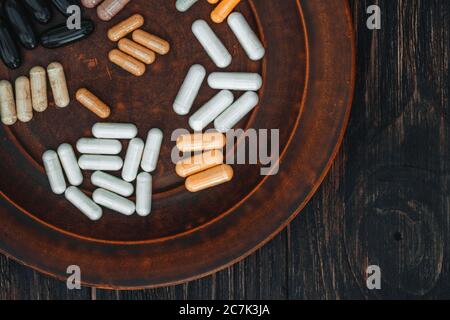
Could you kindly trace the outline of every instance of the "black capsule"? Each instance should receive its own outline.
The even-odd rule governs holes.
[[[52,0],[52,2],[57,9],[64,15],[67,17],[71,15],[67,11],[68,7],[75,5],[81,8],[80,2],[77,0]]]
[[[0,56],[5,65],[9,68],[12,69],[18,68],[21,64],[22,60],[19,49],[16,43],[12,37],[5,20],[0,16]]]
[[[52,28],[44,32],[41,37],[41,43],[43,47],[50,48],[57,48],[80,40],[85,38],[91,34],[94,30],[94,23],[90,20],[81,20],[81,29],[68,29],[66,23]]]
[[[24,0],[25,5],[26,7],[37,21],[44,24],[48,23],[51,19],[52,18],[52,14],[50,6],[48,0]]]
[[[34,49],[38,43],[36,35],[33,29],[32,23],[28,17],[26,12],[19,0],[4,0],[4,13],[10,24],[14,33],[20,42],[25,48],[30,49]]]

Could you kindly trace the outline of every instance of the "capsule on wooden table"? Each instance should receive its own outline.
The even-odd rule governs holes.
[[[202,20],[198,20],[193,23],[192,28],[193,33],[200,43],[205,50],[208,55],[219,68],[225,68],[230,65],[232,61],[232,57],[231,55],[224,45],[211,28],[206,21]]]
[[[240,0],[222,0],[212,12],[211,15],[211,19],[216,23],[220,23],[224,21],[240,2]]]
[[[132,184],[107,173],[100,171],[95,171],[91,177],[91,181],[93,185],[115,193],[120,195],[124,197],[128,197],[132,195],[134,191],[134,188]]]
[[[97,14],[100,19],[104,21],[108,21],[110,20],[120,12],[130,1],[131,0],[104,0],[97,8]]]
[[[152,179],[151,175],[145,172],[141,172],[137,177],[136,188],[136,211],[139,216],[147,216],[151,213],[152,187]]]
[[[54,100],[56,106],[62,108],[67,107],[70,103],[70,98],[63,66],[58,62],[54,62],[49,64],[47,68],[47,72]]]
[[[201,131],[205,128],[211,123],[225,110],[233,103],[234,97],[231,91],[227,90],[222,90],[206,103],[189,118],[189,124],[191,128],[195,131]]]
[[[122,145],[120,141],[111,139],[82,138],[77,141],[76,147],[79,153],[84,154],[92,154],[111,155],[115,155],[120,153],[122,149]]]
[[[79,166],[78,167],[78,162],[76,156],[72,147],[70,144],[64,143],[59,146],[57,150],[58,155],[67,178],[70,184],[74,186],[78,186],[82,184],[83,180],[83,176]]]
[[[51,20],[52,16],[52,12],[48,2],[48,0],[24,0],[25,5],[28,10],[29,11],[30,11],[35,20],[39,22],[40,23],[45,24],[49,22]]]
[[[93,136],[97,138],[110,139],[132,139],[136,136],[138,132],[137,128],[134,124],[126,123],[96,123],[92,128],[92,132]]]
[[[98,205],[78,188],[71,185],[65,192],[65,198],[73,205],[89,218],[90,220],[94,221],[99,220],[102,216],[102,208]]]
[[[226,137],[222,133],[218,132],[209,132],[207,133],[196,133],[192,134],[182,135],[177,138],[176,144],[178,149],[182,152],[192,152],[212,150],[217,149],[221,149],[225,146],[226,142]]]
[[[214,121],[214,128],[220,132],[225,132],[231,129],[242,119],[255,107],[258,105],[259,99],[258,95],[255,92],[249,91],[244,94],[234,103],[228,108]]]
[[[224,164],[220,165],[193,175],[187,178],[185,184],[187,190],[191,192],[197,192],[203,190],[220,185],[227,182],[231,181],[233,177],[233,170],[231,166]]]
[[[68,17],[73,13],[68,11],[68,8],[75,5],[76,6],[80,7],[80,3],[79,0],[52,0],[52,2],[56,8],[57,8],[60,13],[67,17]]]
[[[128,216],[133,214],[136,208],[134,203],[127,199],[109,191],[100,188],[95,190],[93,194],[93,200],[98,204],[104,207]]]
[[[121,39],[130,33],[140,28],[144,23],[144,17],[139,14],[135,14],[133,15],[127,19],[117,24],[108,30],[108,37],[110,40],[115,42]]]
[[[155,60],[156,58],[156,54],[152,51],[151,50],[144,47],[131,40],[124,38],[118,42],[118,48],[123,52],[127,54],[148,65],[152,64]]]
[[[145,64],[130,56],[116,49],[109,52],[109,60],[113,63],[137,77],[141,76],[145,73],[146,69]]]
[[[240,91],[256,91],[261,88],[263,83],[262,78],[259,74],[255,73],[239,72],[214,72],[209,75],[207,80],[210,87],[214,89],[224,89]]]
[[[48,106],[47,87],[47,81],[46,70],[40,66],[35,66],[30,71],[30,78],[32,101],[33,109],[37,112],[42,112],[46,110]]]
[[[76,93],[76,97],[77,101],[81,103],[84,107],[91,111],[101,118],[107,118],[110,116],[111,112],[110,108],[102,101],[96,96],[86,88],[80,88]]]
[[[239,42],[248,56],[252,60],[257,61],[263,58],[265,54],[265,49],[255,32],[251,28],[244,16],[238,12],[234,12],[229,16],[227,20],[228,24],[237,38]]]
[[[3,79],[0,83],[0,102],[1,120],[3,124],[8,125],[12,125],[17,122],[17,117],[15,101],[13,88],[10,82]]]
[[[130,182],[135,180],[138,173],[139,166],[141,162],[144,148],[144,142],[139,138],[135,138],[130,141],[127,151],[122,171],[122,177],[124,181]]]
[[[206,75],[206,70],[202,65],[196,64],[190,68],[184,81],[174,101],[173,108],[176,113],[180,115],[187,115],[192,107],[195,100],[198,95],[200,89]]]
[[[85,19],[81,21],[80,28],[69,29],[66,24],[62,24],[51,28],[43,32],[41,36],[40,41],[43,47],[51,49],[58,48],[81,40],[86,38],[94,31],[95,27],[94,23],[90,20]]]
[[[199,0],[177,0],[176,3],[176,9],[181,12],[185,12],[193,6]]]
[[[116,156],[108,155],[82,155],[78,161],[79,167],[84,170],[99,171],[117,171],[121,169],[123,165],[123,161],[120,157]]]
[[[28,17],[27,13],[21,3],[17,0],[5,0],[3,4],[3,9],[5,16],[8,20],[13,30],[15,35],[24,48],[29,49],[34,49],[38,45],[38,41],[35,32],[33,28],[32,23]]]
[[[44,153],[42,157],[44,166],[52,191],[56,194],[63,194],[65,191],[67,186],[65,180],[62,168],[56,152],[52,150],[49,150]]]
[[[11,32],[6,21],[0,15],[0,57],[4,64],[10,69],[15,69],[19,67],[22,63],[22,59],[19,48],[14,40]]]
[[[15,82],[16,103],[17,115],[19,121],[24,122],[29,122],[33,117],[32,99],[31,96],[30,82],[28,78],[24,76],[20,76],[22,77],[17,78]]]
[[[215,166],[223,164],[224,158],[222,151],[218,150],[211,150],[200,154],[195,155],[189,158],[179,161],[176,165],[176,173],[181,177],[185,178],[192,175],[206,170]]]
[[[103,0],[81,0],[83,6],[87,8],[93,8],[100,4]]]
[[[132,33],[132,39],[136,42],[161,55],[163,55],[167,54],[170,50],[170,45],[167,41],[162,39],[159,37],[144,31],[140,29],[136,30]]]
[[[152,128],[148,133],[146,142],[143,154],[141,163],[141,167],[144,171],[149,172],[153,172],[156,168],[160,153],[163,137],[163,132],[157,128]]]

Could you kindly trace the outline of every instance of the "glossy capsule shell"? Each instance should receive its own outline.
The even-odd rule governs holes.
[[[63,168],[67,178],[70,184],[74,186],[78,186],[82,184],[83,180],[83,176],[77,161],[77,159],[72,146],[66,143],[59,146],[57,152]]]
[[[198,20],[193,23],[192,28],[193,33],[200,43],[208,55],[219,68],[225,68],[230,65],[232,61],[232,57],[231,55],[224,45],[211,28],[204,20]]]
[[[152,181],[152,176],[146,172],[142,172],[137,176],[136,189],[136,210],[137,214],[141,216],[145,216],[149,215],[151,211]]]
[[[12,125],[17,122],[17,117],[15,101],[13,88],[10,82],[3,79],[0,83],[0,102],[1,120],[3,124],[8,125]]]
[[[65,192],[65,198],[73,205],[89,218],[90,220],[94,221],[99,220],[102,216],[102,210],[100,206],[99,206],[79,189],[71,185]]]
[[[135,30],[132,34],[132,40],[155,52],[161,55],[166,55],[170,50],[170,44],[165,40],[164,40],[157,36],[149,33],[145,31],[138,29],[139,30]]]
[[[218,150],[212,150],[199,154],[195,155],[189,158],[179,161],[176,165],[176,172],[179,176],[184,178],[203,171],[221,164],[223,164],[224,158],[222,151]]]
[[[126,123],[96,123],[92,128],[92,133],[96,138],[111,139],[131,139],[136,137],[138,131],[136,126],[134,124]]]
[[[110,40],[115,42],[121,39],[130,33],[138,29],[143,25],[145,20],[143,16],[139,14],[135,14],[133,15],[127,19],[117,24],[108,30],[108,37]]]
[[[22,122],[29,122],[33,117],[30,82],[28,78],[24,76],[17,78],[15,82],[16,102],[17,115],[18,119]]]
[[[46,110],[48,106],[47,85],[47,81],[46,70],[40,66],[35,66],[30,71],[30,83],[31,87],[32,103],[33,109],[37,112],[42,112]]]
[[[35,20],[36,20],[40,23],[44,24],[48,23],[51,19],[52,17],[52,13],[48,0],[24,0],[25,5],[32,14]]]
[[[103,0],[81,0],[82,5],[87,8],[93,8],[100,4]]]
[[[173,106],[174,111],[179,115],[187,115],[192,107],[194,102],[197,97],[202,84],[206,76],[206,69],[202,66],[198,64],[194,64],[189,70],[185,78],[175,99]]]
[[[108,139],[84,138],[82,138],[77,141],[76,147],[79,153],[84,154],[94,154],[111,155],[115,155],[120,153],[122,149],[122,145],[120,141],[116,140]]]
[[[187,190],[191,192],[196,192],[210,188],[231,181],[233,177],[233,170],[230,165],[223,164],[218,166],[217,166],[193,175],[187,178],[185,184]]]
[[[140,61],[148,65],[153,63],[154,62],[156,58],[156,54],[152,51],[151,50],[146,48],[131,40],[124,38],[118,41],[118,48],[123,52]]]
[[[130,182],[135,180],[138,173],[140,163],[141,163],[144,147],[144,142],[139,138],[135,138],[130,141],[127,151],[122,171],[122,177],[124,181]]]
[[[244,16],[240,12],[235,12],[230,14],[227,20],[228,24],[246,53],[251,60],[256,61],[260,60],[264,57],[265,53],[265,49],[255,32],[251,28]]]
[[[215,4],[219,2],[221,0],[208,0],[208,3],[213,4]]]
[[[185,12],[191,8],[198,0],[177,0],[176,3],[176,9],[181,12]]]
[[[240,0],[222,0],[211,13],[211,19],[216,23],[220,23],[224,21],[240,2]]]
[[[22,61],[21,55],[18,47],[6,22],[0,14],[0,57],[4,64],[10,69],[16,69],[21,65]]]
[[[116,49],[113,49],[109,54],[109,60],[113,63],[132,74],[135,76],[142,76],[145,72],[146,68],[144,64],[136,59]]]
[[[65,16],[68,17],[72,14],[68,12],[68,8],[74,5],[78,6],[78,8],[80,4],[79,0],[52,0],[52,2],[59,12]]]
[[[131,201],[127,199],[109,191],[100,188],[95,190],[93,194],[93,200],[98,204],[104,207],[128,216],[133,214],[135,211],[135,204]]]
[[[94,31],[95,27],[94,23],[90,20],[82,20],[80,28],[69,29],[66,24],[62,24],[51,28],[43,32],[41,36],[40,41],[43,47],[51,49],[62,47],[84,39],[88,37]]]
[[[241,120],[254,108],[256,107],[259,101],[258,95],[255,92],[249,91],[244,94],[237,100],[228,108],[214,121],[214,128],[220,132],[225,132],[231,129]]]
[[[84,170],[99,171],[117,171],[121,169],[123,165],[123,161],[120,157],[116,156],[108,155],[82,155],[78,161],[79,167]]]
[[[79,103],[99,117],[104,119],[109,117],[111,113],[109,106],[107,105],[91,92],[87,88],[82,88],[76,91],[76,98]]]
[[[101,171],[95,171],[91,177],[91,181],[93,185],[115,193],[120,195],[124,197],[128,197],[132,195],[134,191],[134,188],[132,184],[125,181],[114,176]]]
[[[66,80],[64,69],[62,65],[58,62],[54,62],[49,64],[47,68],[47,72],[54,99],[56,106],[61,108],[66,107],[70,104],[70,98]]]
[[[130,1],[131,0],[104,0],[97,8],[97,15],[100,19],[104,21],[108,21],[110,20],[120,12]]]
[[[178,149],[182,152],[193,152],[210,150],[217,149],[221,149],[225,146],[226,142],[226,137],[222,133],[218,132],[208,132],[206,133],[196,133],[192,134],[182,135],[177,138],[176,144]]]
[[[241,91],[257,91],[261,88],[263,83],[262,78],[259,74],[255,73],[237,72],[213,72],[208,77],[208,84],[211,88],[216,89],[223,89]]]
[[[37,47],[38,43],[37,37],[33,28],[32,23],[28,17],[27,13],[20,0],[5,0],[3,4],[3,11],[15,35],[23,47],[27,49],[33,49]]]
[[[149,172],[153,172],[156,168],[160,153],[163,137],[163,133],[160,129],[154,128],[148,132],[146,143],[145,145],[141,163],[141,167],[144,171]]]
[[[49,150],[44,153],[42,157],[44,166],[52,191],[56,194],[63,194],[66,189],[66,184],[62,168],[56,152],[52,150]]]
[[[233,103],[234,97],[231,91],[227,90],[222,90],[206,103],[189,118],[189,124],[191,128],[195,131],[201,131],[205,128],[211,123],[225,110]]]

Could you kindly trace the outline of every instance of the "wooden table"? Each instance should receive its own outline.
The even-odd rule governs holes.
[[[286,230],[256,253],[232,267],[200,280],[177,286],[151,290],[119,292],[86,288],[79,290],[67,290],[64,283],[38,273],[0,255],[0,299],[315,299],[450,298],[449,284],[450,272],[450,131],[449,80],[450,42],[450,2],[446,0],[351,0],[358,45],[358,76],[354,106],[344,144],[326,180],[308,205]],[[375,3],[382,9],[382,29],[375,31],[366,28],[366,8]],[[382,290],[368,290],[366,284],[366,269],[368,265],[377,265],[381,267]]]

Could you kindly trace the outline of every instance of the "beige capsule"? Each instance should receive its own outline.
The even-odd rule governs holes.
[[[16,104],[17,111],[17,115],[18,119],[22,122],[26,122],[30,121],[33,117],[32,100],[31,95],[30,82],[28,78],[24,76],[20,76],[22,77],[17,78],[15,82]]]
[[[97,14],[100,19],[104,21],[108,21],[110,20],[122,10],[130,1],[131,0],[104,0],[97,8]]]
[[[61,108],[66,107],[70,104],[70,98],[63,66],[58,62],[54,62],[48,65],[47,70],[49,80],[52,91],[53,96],[56,106]]]
[[[170,50],[170,44],[166,41],[156,36],[144,31],[140,29],[133,32],[132,37],[134,41],[161,55],[163,55],[167,54]]]
[[[32,101],[33,109],[38,112],[42,112],[46,110],[48,106],[47,90],[47,86],[46,71],[43,67],[37,66],[30,69],[30,78]]]
[[[176,168],[176,172],[179,176],[184,178],[203,171],[221,164],[223,164],[224,158],[222,151],[218,150],[211,150],[200,154],[195,155],[187,159],[182,160],[177,163]]]
[[[82,3],[84,7],[88,8],[92,8],[96,7],[99,3],[103,1],[104,0],[81,0]]]
[[[231,181],[233,177],[233,170],[231,166],[223,164],[191,176],[186,179],[185,185],[188,191],[192,192],[196,192],[210,188]]]
[[[134,15],[123,21],[114,26],[108,30],[108,37],[110,40],[115,42],[126,36],[128,34],[141,27],[144,23],[144,18],[142,15],[138,14],[134,14]]]
[[[192,134],[182,135],[177,138],[176,144],[178,149],[183,152],[193,152],[204,151],[208,150],[221,149],[225,146],[226,142],[226,138],[222,133],[216,132],[211,132],[209,133],[196,133]]]
[[[86,88],[80,88],[76,93],[76,97],[77,101],[81,103],[84,107],[91,111],[101,118],[105,119],[109,117],[111,113],[110,107],[108,106],[96,96]]]
[[[10,82],[3,79],[0,83],[0,102],[1,120],[3,124],[8,125],[13,125],[17,120],[16,108],[13,88]]]
[[[127,71],[136,76],[142,76],[145,72],[146,69],[145,65],[141,62],[130,56],[116,49],[113,49],[109,54],[109,60],[123,69]]]
[[[152,51],[142,46],[131,40],[124,38],[118,42],[118,48],[125,53],[137,59],[146,64],[151,64],[155,61],[156,57],[156,54]]]

